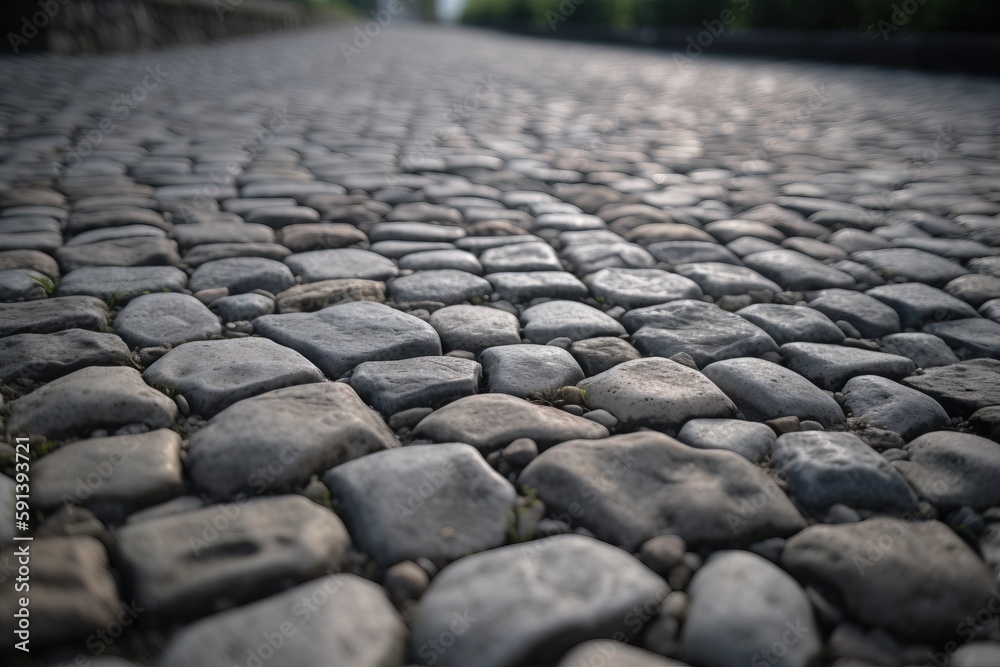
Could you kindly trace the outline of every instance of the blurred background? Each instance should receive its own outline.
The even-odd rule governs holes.
[[[145,49],[239,35],[305,27],[326,21],[365,24],[371,21],[400,24],[413,21],[468,25],[559,38],[623,42],[694,52],[711,45],[713,51],[790,58],[807,58],[924,68],[1000,73],[1000,0],[3,0],[0,10],[0,29],[5,37],[0,48],[9,53],[40,51],[63,53]]]
[[[996,17],[998,2],[993,0],[621,0],[440,0],[441,10],[452,12],[464,22],[488,25],[497,23],[520,22],[548,25],[552,14],[565,14],[566,24],[599,25],[621,28],[648,27],[679,27],[696,26],[720,16],[727,10],[734,14],[732,25],[738,28],[777,28],[811,30],[837,30],[866,32],[881,20],[905,26],[908,30],[931,31],[981,31],[996,30],[996,24],[985,21],[988,16]],[[576,9],[568,14],[563,8],[568,4]]]

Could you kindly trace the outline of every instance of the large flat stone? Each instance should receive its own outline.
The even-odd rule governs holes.
[[[10,383],[23,377],[34,382],[46,382],[89,366],[124,366],[131,363],[128,347],[115,334],[99,333],[82,329],[70,329],[60,332],[44,334],[19,334],[0,339],[0,380]]]
[[[318,366],[332,379],[337,379],[363,362],[395,360],[442,354],[441,343],[435,330],[424,321],[381,304],[367,301],[360,301],[335,305],[313,313],[297,313],[264,316],[256,319],[253,324],[258,333],[299,352]]]
[[[108,630],[128,608],[120,601],[114,577],[109,569],[108,556],[104,546],[97,540],[89,536],[51,537],[18,544],[30,546],[30,589],[21,592],[28,595],[14,595],[14,579],[7,583],[12,593],[0,596],[0,611],[4,619],[4,631],[8,633],[9,651],[13,651],[13,644],[18,641],[13,633],[19,597],[29,597],[30,640],[28,646],[32,653],[40,648],[81,642],[90,637],[96,641],[95,633]],[[14,547],[10,547],[11,561],[16,562]]]
[[[259,289],[275,294],[288,289],[295,285],[295,279],[288,267],[280,261],[259,257],[234,257],[207,262],[200,265],[191,276],[188,287],[195,292],[207,289],[226,287],[231,295],[244,293]]]
[[[471,360],[453,357],[438,356],[434,357],[419,357],[405,360],[365,362],[359,365],[351,375],[350,384],[366,402],[384,415],[388,416],[416,407],[438,407],[443,404],[476,393],[482,372],[480,364]]]
[[[802,431],[783,434],[777,439],[772,457],[772,464],[779,474],[788,482],[791,495],[798,505],[813,515],[822,515],[835,503],[858,509],[885,512],[914,512],[917,506],[917,498],[906,482],[886,459],[853,434],[841,432]]]
[[[585,277],[584,281],[595,298],[606,300],[627,309],[641,308],[683,299],[692,299],[701,296],[702,291],[696,283],[688,278],[657,269],[641,269],[607,268]]]
[[[476,449],[467,444],[437,444],[412,446],[368,455],[330,470],[322,479],[329,488],[339,515],[344,519],[356,547],[369,555],[381,571],[401,561],[428,558],[439,567],[466,555],[501,546],[507,541],[508,518],[514,510],[516,492],[510,483],[494,471]]]
[[[802,375],[821,388],[835,391],[841,389],[848,380],[857,375],[875,375],[895,380],[899,380],[907,376],[915,370],[916,366],[910,359],[901,356],[842,346],[807,343],[791,343],[782,346],[781,351],[790,369]]]
[[[484,350],[491,347],[521,343],[520,327],[517,317],[505,311],[484,306],[464,305],[454,305],[437,310],[431,316],[429,322],[439,335],[445,352],[458,350],[470,352],[478,356]]]
[[[182,393],[193,411],[208,418],[240,400],[282,387],[324,381],[322,373],[299,353],[263,338],[252,337],[226,340],[191,342],[175,348],[148,367],[142,376],[150,385]]]
[[[310,251],[291,255],[285,259],[285,263],[295,275],[301,276],[307,282],[336,279],[347,279],[384,280],[398,275],[398,268],[391,260],[371,251],[355,248],[342,248]]]
[[[777,352],[778,347],[767,333],[745,319],[711,304],[695,300],[681,300],[631,311],[622,318],[626,328],[633,332],[632,343],[643,354],[668,358],[682,352],[689,354],[700,368],[720,360],[741,357],[756,357],[769,352]]]
[[[702,262],[696,263],[681,264],[674,267],[673,271],[696,282],[704,293],[716,298],[726,295],[740,295],[755,291],[775,293],[781,292],[782,288],[774,282],[764,277],[752,269],[727,263]]]
[[[0,303],[0,336],[28,333],[41,334],[52,333],[69,329],[83,329],[95,331],[105,330],[109,322],[109,310],[106,304],[99,299],[91,296],[72,296],[68,297],[54,297],[37,301],[18,303]]]
[[[491,273],[535,271],[562,271],[563,267],[553,249],[549,244],[542,242],[534,242],[502,246],[485,250],[479,258],[486,272]]]
[[[729,398],[702,374],[688,367],[666,359],[653,357],[624,362],[600,374],[580,382],[578,386],[586,392],[585,403],[591,409],[604,409],[616,417],[622,425],[629,427],[644,427],[676,433],[686,421],[696,418],[728,418],[738,416],[737,408]]]
[[[616,337],[598,337],[573,342],[569,350],[576,360],[587,377],[597,375],[623,362],[640,358],[641,354],[630,344],[626,341]]]
[[[853,288],[855,281],[851,276],[799,252],[786,249],[777,249],[749,254],[742,258],[745,265],[788,290],[815,290],[831,288]]]
[[[806,523],[786,496],[763,470],[733,452],[692,448],[660,433],[642,432],[595,440],[573,440],[556,446],[543,453],[525,468],[517,482],[534,487],[550,513],[571,517],[574,525],[585,527],[603,540],[635,552],[644,541],[659,535],[678,535],[691,545],[714,547],[743,544],[772,537],[785,537],[800,531]]]
[[[490,392],[502,393],[524,398],[568,386],[573,386],[585,378],[577,362],[567,350],[553,346],[524,344],[494,347],[483,351],[479,357]]]
[[[172,240],[160,237],[140,237],[110,239],[97,242],[65,245],[55,251],[55,255],[63,272],[67,273],[76,269],[89,266],[136,266],[179,265],[180,261],[177,244]]]
[[[219,318],[197,299],[189,295],[173,293],[158,293],[140,296],[129,302],[115,318],[114,329],[131,348],[155,347],[164,345],[177,346],[182,343],[220,336],[222,329]]]
[[[329,667],[334,664],[355,667],[396,667],[405,661],[407,628],[380,586],[351,574],[336,574],[300,585],[257,602],[215,615],[186,627],[172,639],[159,663],[163,667],[215,667],[263,660],[259,656],[278,656],[276,663],[304,667]]]
[[[779,345],[794,342],[804,342],[838,344],[846,337],[828,316],[813,309],[799,306],[760,303],[744,307],[735,313],[763,330]]]
[[[926,333],[908,332],[906,333],[892,334],[881,339],[880,344],[886,352],[910,358],[918,367],[923,369],[954,364],[960,360],[941,338]]]
[[[834,321],[847,321],[865,338],[876,338],[901,331],[899,315],[893,309],[876,299],[861,293],[848,290],[832,289],[819,292],[807,306],[822,313]]]
[[[65,296],[84,295],[93,296],[108,302],[121,304],[145,293],[172,291],[182,291],[187,284],[187,275],[182,271],[174,267],[154,266],[150,267],[84,267],[67,274],[63,277],[55,293],[59,297]]]
[[[7,434],[36,433],[54,440],[63,440],[74,436],[83,437],[98,429],[113,431],[125,426],[140,424],[150,430],[170,427],[178,415],[177,405],[171,399],[144,383],[139,371],[124,367],[87,367],[60,378],[11,403],[11,412],[7,424]]]
[[[453,305],[479,298],[487,298],[492,292],[493,288],[487,280],[468,272],[450,269],[419,271],[410,275],[395,278],[388,283],[388,293],[391,300],[399,304],[427,302],[433,302]]]
[[[887,280],[911,282],[919,282],[935,286],[942,285],[969,272],[956,262],[922,250],[903,248],[888,248],[856,252],[851,255],[851,259],[866,265],[880,273]]]
[[[967,416],[982,408],[1000,404],[1000,360],[988,359],[975,359],[950,365],[927,369],[920,375],[913,375],[903,379],[902,384],[920,391],[932,397],[952,415]]]
[[[937,322],[946,320],[977,317],[973,307],[941,290],[924,284],[914,282],[909,283],[885,285],[868,290],[866,294],[891,307],[898,315],[901,326],[909,328],[918,327],[927,322]]]
[[[735,404],[747,419],[764,421],[793,415],[801,420],[814,420],[828,427],[836,426],[845,422],[844,413],[835,400],[798,373],[762,359],[740,358],[716,362],[703,369],[704,375],[723,391]]]
[[[355,301],[371,301],[385,303],[385,283],[378,281],[355,279],[334,279],[296,285],[276,295],[277,308],[279,313],[311,312],[341,303]]]
[[[445,568],[434,580],[421,602],[413,627],[411,649],[424,663],[452,667],[506,667],[517,664],[549,664],[571,647],[585,640],[606,637],[628,630],[625,623],[631,609],[646,605],[654,607],[670,591],[665,582],[627,553],[592,539],[576,535],[562,535],[528,543],[503,547],[464,558]],[[455,642],[444,650],[440,638],[444,635]]]
[[[518,438],[532,438],[541,449],[569,439],[607,437],[608,431],[604,426],[555,408],[534,404],[506,394],[483,394],[463,398],[437,410],[419,423],[414,430],[414,437],[429,439],[438,443],[461,442],[473,445],[482,452],[489,452],[505,446]]]
[[[242,494],[252,495],[293,491],[305,485],[312,475],[321,473],[342,463],[371,453],[399,446],[398,442],[380,417],[366,406],[349,386],[342,383],[320,382],[279,389],[237,402],[211,419],[207,425],[192,436],[185,463],[191,479],[205,494],[218,499],[230,499]]]
[[[972,434],[942,431],[923,434],[904,447],[909,454],[909,459],[895,462],[896,467],[923,498],[942,509],[950,509],[966,506],[979,510],[1000,505],[1000,489],[996,483],[1000,470],[1000,444]]]
[[[345,527],[333,512],[300,496],[292,495],[248,500],[128,523],[117,532],[117,547],[124,572],[139,605],[148,608],[161,617],[190,618],[202,616],[238,604],[249,602],[279,591],[290,583],[301,583],[339,569],[351,544]]]
[[[929,431],[948,428],[951,423],[947,413],[935,400],[925,394],[882,377],[872,376],[856,376],[846,383],[843,389],[845,409],[853,414],[854,423],[862,427],[872,427],[897,433],[906,441]]]
[[[543,345],[556,338],[570,338],[573,342],[591,338],[625,335],[626,331],[620,323],[604,313],[588,305],[576,302],[555,300],[539,304],[526,309],[521,316],[525,337],[533,343]]]
[[[508,272],[489,274],[484,276],[502,298],[513,303],[524,303],[540,297],[570,300],[583,300],[589,296],[588,287],[572,274],[564,271],[539,271],[537,272]]]
[[[925,325],[922,331],[936,336],[944,340],[955,352],[960,359],[1000,359],[1000,323],[984,318],[977,318],[937,322]]]
[[[781,557],[781,565],[805,585],[811,585],[836,597],[850,614],[865,624],[885,629],[902,639],[912,642],[937,642],[952,638],[967,617],[983,608],[995,582],[989,569],[976,553],[945,525],[936,521],[910,522],[886,518],[873,518],[857,523],[834,525],[813,525],[788,540]]]
[[[678,434],[677,439],[687,445],[700,449],[718,449],[731,451],[754,463],[761,464],[770,456],[776,437],[774,431],[765,424],[734,419],[693,419],[685,424]]]
[[[127,515],[137,510],[169,500],[184,493],[181,464],[181,437],[167,428],[147,433],[92,439],[64,446],[50,453],[32,466],[33,500],[45,512],[60,508],[63,504],[82,505],[106,522],[121,523]]]

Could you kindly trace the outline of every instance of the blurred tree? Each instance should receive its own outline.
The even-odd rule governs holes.
[[[462,20],[469,23],[488,24],[494,23],[552,25],[552,16],[559,17],[555,24],[564,23],[602,25],[621,27],[650,26],[676,26],[691,27],[718,20],[726,9],[734,13],[733,26],[819,30],[842,30],[866,32],[881,21],[899,29],[926,31],[997,31],[1000,17],[1000,0],[593,0],[469,0]]]

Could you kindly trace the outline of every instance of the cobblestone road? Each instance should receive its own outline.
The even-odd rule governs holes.
[[[437,28],[393,26],[365,44],[345,27],[129,55],[0,59],[0,387],[8,443],[2,449],[3,646],[14,664],[344,667],[577,665],[945,665],[971,667],[1000,664],[996,577],[1000,554],[1000,88],[995,80],[701,55],[697,57]],[[29,549],[30,592],[15,593],[23,563],[15,549]]]

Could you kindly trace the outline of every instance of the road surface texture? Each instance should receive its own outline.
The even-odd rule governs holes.
[[[394,667],[413,664],[463,667],[919,665],[974,667],[1000,664],[996,575],[1000,557],[1000,93],[997,81],[873,69],[715,57],[553,42],[450,29],[393,26],[366,42],[346,27],[131,55],[28,57],[0,61],[0,358],[5,426],[3,500],[5,664]]]

